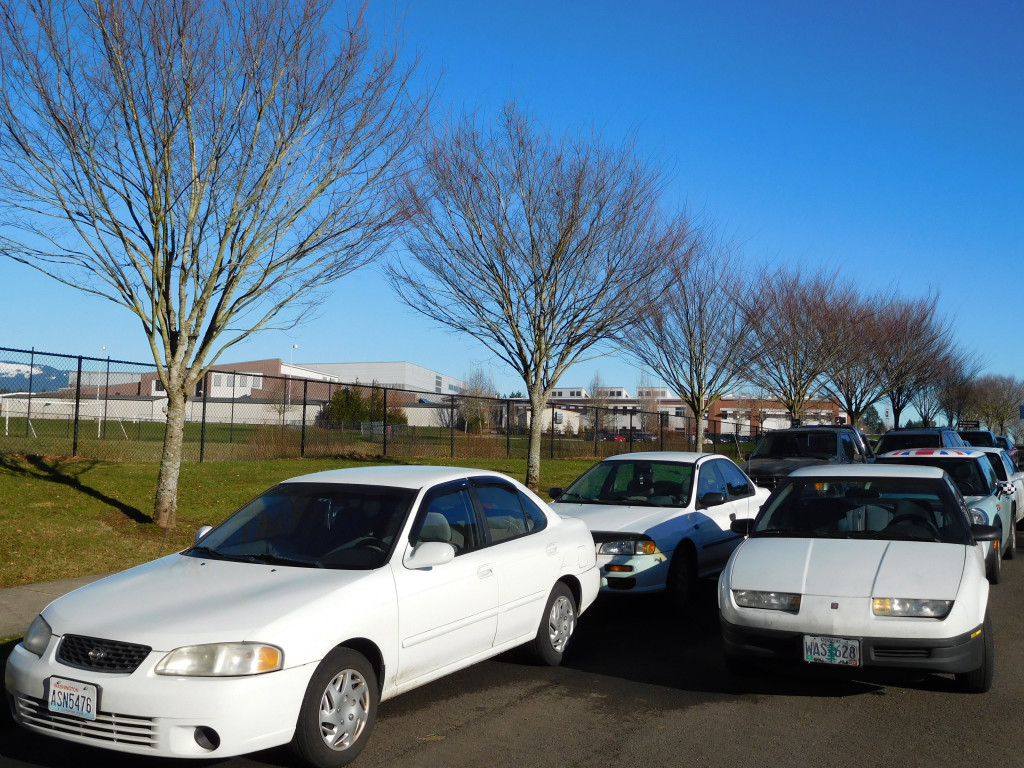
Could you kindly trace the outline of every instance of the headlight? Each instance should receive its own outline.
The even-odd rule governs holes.
[[[733,594],[736,604],[745,608],[765,609],[792,612],[799,612],[801,600],[801,594],[745,590],[734,590]]]
[[[874,598],[872,602],[873,613],[879,616],[902,617],[913,617],[943,619],[949,614],[954,601],[950,600],[927,600],[896,598]]]
[[[655,541],[648,539],[643,540],[631,540],[611,541],[602,543],[599,548],[599,554],[612,555],[623,555],[654,554],[656,550]]]
[[[40,614],[33,621],[26,633],[22,643],[26,649],[38,656],[42,656],[46,649],[52,636],[52,630],[50,626]]]
[[[156,666],[155,673],[162,675],[190,676],[205,677],[254,675],[277,670],[282,667],[283,655],[281,650],[273,646],[247,643],[224,643],[181,647],[167,654]]]

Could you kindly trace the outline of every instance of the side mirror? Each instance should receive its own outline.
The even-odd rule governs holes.
[[[1002,530],[1000,527],[981,524],[975,524],[971,526],[972,534],[975,540],[980,542],[993,541],[1000,541],[1002,537]]]
[[[444,542],[428,542],[420,543],[408,549],[403,559],[403,564],[410,569],[427,569],[451,562],[455,556],[455,549],[451,544]]]
[[[199,528],[195,535],[195,543],[198,544],[201,539],[211,531],[213,530],[213,526],[206,525]]]
[[[556,500],[563,492],[563,488],[559,487],[553,487],[548,490],[549,495],[552,500]]]
[[[751,518],[733,520],[730,524],[730,530],[735,533],[748,537],[753,529],[754,519]]]
[[[725,504],[726,498],[724,494],[717,492],[708,492],[698,499],[700,508],[709,508]]]
[[[997,492],[999,495],[1010,496],[1014,495],[1015,492],[1013,483],[1009,481],[999,481],[997,488]]]

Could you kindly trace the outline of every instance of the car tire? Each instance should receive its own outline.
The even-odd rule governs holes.
[[[994,675],[994,641],[991,621],[987,612],[983,624],[983,657],[982,664],[976,669],[969,672],[955,675],[956,682],[962,692],[971,693],[984,693],[990,690]]]
[[[1005,549],[1004,556],[1005,559],[1010,560],[1014,559],[1016,554],[1016,526],[1011,524],[1008,539],[1008,543]],[[1014,519],[1012,516],[1010,520]]]
[[[529,648],[530,654],[536,662],[555,667],[560,664],[576,627],[577,619],[577,608],[574,596],[566,584],[558,582],[554,586],[549,596],[535,637]]]
[[[379,696],[377,676],[372,666],[363,655],[349,648],[336,648],[323,659],[314,672],[308,684],[301,706],[291,747],[298,757],[316,768],[337,768],[353,761],[364,748],[373,730]]]
[[[756,672],[756,665],[750,659],[729,653],[724,653],[724,664],[727,672],[731,675],[737,677],[750,677]]]
[[[986,577],[991,584],[999,584],[1002,579],[1002,552],[991,552],[987,558]]]
[[[695,587],[697,571],[695,557],[682,541],[677,547],[670,564],[666,585],[666,592],[669,599],[676,608],[685,609],[692,599]]]

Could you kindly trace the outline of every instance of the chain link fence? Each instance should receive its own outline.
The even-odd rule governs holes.
[[[204,461],[356,455],[415,458],[525,458],[532,414],[527,400],[443,394],[381,386],[287,377],[257,371],[223,370],[209,371],[188,401],[183,460]],[[156,461],[160,459],[166,427],[166,398],[154,365],[109,359],[0,348],[0,454],[71,456],[118,461]],[[643,411],[634,405],[598,406],[555,401],[541,415],[544,440],[541,454],[548,458],[597,457],[638,450],[697,450],[744,454],[752,448],[754,438],[737,424],[713,421],[700,431],[694,419],[680,415],[677,407],[657,412]]]

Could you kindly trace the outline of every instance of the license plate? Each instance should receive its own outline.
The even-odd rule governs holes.
[[[804,661],[811,663],[819,663],[861,667],[860,640],[820,636],[804,636]]]
[[[94,685],[51,676],[49,680],[48,707],[49,711],[69,715],[88,720],[95,720],[98,707],[98,688]]]

